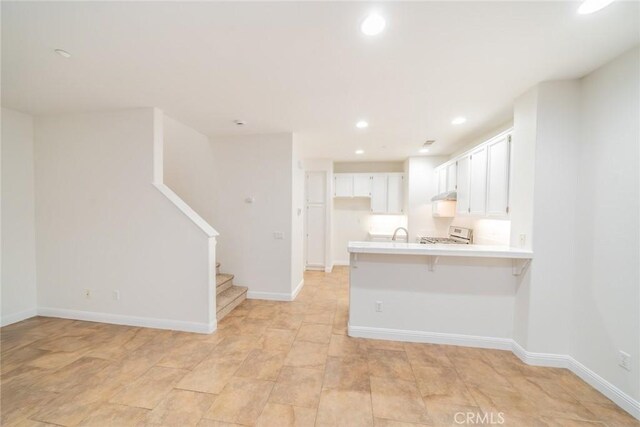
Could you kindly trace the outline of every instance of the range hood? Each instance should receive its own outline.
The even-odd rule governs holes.
[[[430,201],[456,201],[457,199],[457,192],[455,191],[447,191],[449,192],[445,192],[438,194],[430,199],[432,200]]]

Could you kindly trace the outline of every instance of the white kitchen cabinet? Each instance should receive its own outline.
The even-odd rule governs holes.
[[[439,194],[447,191],[447,171],[446,167],[442,166],[444,167],[439,168],[437,172],[438,185],[438,189],[437,194]]]
[[[353,174],[339,173],[334,175],[334,197],[352,197],[353,193]]]
[[[446,167],[446,191],[451,192],[456,191],[457,183],[457,166],[455,161]]]
[[[470,166],[469,170],[470,178],[469,205],[469,213],[473,215],[485,215],[486,211],[487,191],[487,146],[482,146],[471,152],[469,159],[470,159]]]
[[[404,212],[404,175],[400,173],[387,174],[387,182],[388,186],[387,195],[387,213],[399,214]]]
[[[490,142],[487,146],[487,196],[486,215],[494,217],[498,216],[501,217],[508,215],[508,210],[510,154],[510,145],[511,137],[508,135]]]
[[[387,213],[387,195],[388,191],[387,174],[381,173],[372,174],[371,197],[371,213]]]
[[[469,181],[469,176],[470,160],[468,155],[457,159],[457,175],[456,179],[457,183],[457,192],[456,213],[464,215],[469,213],[469,198],[470,194]]]
[[[358,173],[353,175],[353,197],[371,197],[371,186],[372,178],[371,174]]]

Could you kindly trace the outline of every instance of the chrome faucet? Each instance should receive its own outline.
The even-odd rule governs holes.
[[[407,243],[409,240],[409,233],[407,229],[403,227],[398,227],[394,232],[391,240],[394,241],[396,240],[397,235],[398,231],[402,230],[405,232],[407,239]]]

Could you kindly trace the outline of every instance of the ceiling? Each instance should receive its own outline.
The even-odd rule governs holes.
[[[436,139],[430,154],[450,154],[468,139],[511,120],[513,99],[540,81],[581,77],[640,42],[639,3],[618,1],[594,15],[576,15],[579,2],[397,2],[387,3],[343,2],[216,3],[154,2],[2,2],[2,105],[35,115],[152,106],[210,136],[283,132],[296,132],[306,156],[347,160],[393,160],[415,155],[425,139]],[[384,33],[369,38],[359,31],[360,22],[374,9],[387,19]],[[455,127],[450,121],[457,116],[465,116],[468,122]],[[371,124],[368,129],[357,129],[354,124],[362,118]],[[53,53],[59,47],[73,55],[69,60]],[[246,120],[245,127],[235,126],[234,119]],[[356,148],[366,152],[355,156]]]

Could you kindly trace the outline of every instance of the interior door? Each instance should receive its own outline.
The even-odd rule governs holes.
[[[305,239],[306,268],[311,269],[324,269],[326,262],[326,248],[327,232],[326,228],[327,206],[326,200],[327,198],[326,172],[321,171],[317,172],[307,172],[306,177],[306,194]]]

